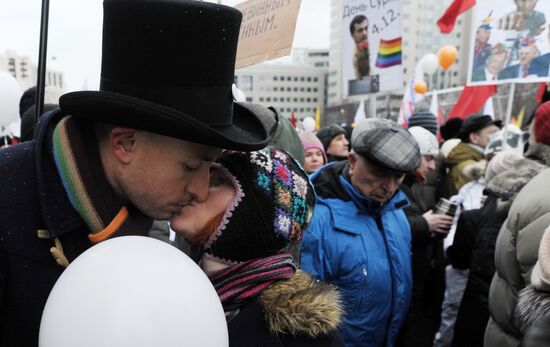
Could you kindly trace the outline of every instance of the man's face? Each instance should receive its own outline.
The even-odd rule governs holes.
[[[534,45],[530,45],[526,47],[521,47],[519,53],[519,61],[521,65],[529,65],[531,61],[535,58],[537,51],[535,46]]]
[[[365,20],[364,21],[358,24],[354,24],[354,30],[352,36],[356,44],[358,44],[362,42],[363,41],[367,40],[368,36],[368,22],[369,21]]]
[[[428,174],[436,169],[435,161],[435,157],[432,155],[422,155],[422,158],[420,166],[416,169],[415,173],[417,178],[422,182],[426,182]]]
[[[515,3],[518,11],[523,13],[525,14],[529,13],[534,10],[538,0],[515,0]]]
[[[326,148],[326,153],[334,156],[343,157],[347,157],[349,153],[349,143],[346,138],[344,134],[340,134],[332,139],[327,149]]]
[[[487,59],[486,63],[486,67],[492,74],[497,75],[504,67],[506,60],[506,54],[501,53],[503,54],[491,54],[489,58]]]
[[[483,44],[487,43],[490,37],[491,32],[492,31],[481,28],[479,28],[476,33],[476,41]]]
[[[364,196],[378,203],[382,204],[391,199],[399,187],[403,180],[405,174],[399,174],[385,169],[368,162],[356,153],[351,153],[348,160],[350,167],[349,173],[351,178],[352,185]]]
[[[489,139],[490,135],[500,130],[496,125],[492,124],[476,132],[470,134],[470,141],[473,145],[474,144],[483,148],[485,148],[489,142]]]
[[[194,200],[203,201],[208,197],[209,171],[212,163],[221,153],[220,149],[159,135],[142,132],[136,132],[134,147],[130,160],[118,170],[117,177],[118,182],[124,196],[128,200],[147,216],[159,220],[169,219],[172,215],[180,211],[182,207]]]

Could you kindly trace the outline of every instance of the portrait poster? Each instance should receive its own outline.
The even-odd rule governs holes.
[[[398,89],[402,89],[403,84],[402,23],[401,9],[403,4],[403,0],[343,0],[342,15],[342,32],[341,36],[342,46],[341,52],[343,97],[345,97]]]
[[[292,48],[297,20],[301,4],[301,0],[250,0],[234,6],[243,13],[243,18],[240,30],[237,52],[236,64],[236,68],[240,68],[288,55],[290,54]]]
[[[550,1],[544,0],[486,0],[477,2],[474,8],[471,30],[471,41],[469,58],[468,85],[477,85],[498,84],[514,82],[525,83],[550,81],[549,73],[550,57],[550,32],[549,28],[550,10]]]

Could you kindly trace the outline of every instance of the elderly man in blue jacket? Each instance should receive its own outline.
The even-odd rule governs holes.
[[[380,119],[368,119],[354,129],[352,136],[352,150],[347,161],[335,162],[322,167],[310,177],[318,193],[313,220],[304,237],[301,258],[302,268],[317,278],[339,287],[342,293],[346,312],[341,330],[346,346],[392,346],[409,308],[412,284],[410,227],[403,210],[409,203],[405,195],[398,189],[405,175],[417,168],[421,161],[419,146],[411,134],[393,122]]]

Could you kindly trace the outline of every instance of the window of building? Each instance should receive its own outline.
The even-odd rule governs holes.
[[[311,92],[311,88],[308,87],[307,90],[307,92]]]
[[[300,89],[301,92],[304,92],[305,90],[304,86],[303,88],[302,86]]]
[[[307,77],[307,82],[311,82],[311,77]]]
[[[298,98],[294,97],[296,98],[293,98],[293,101],[296,102],[298,101]]]
[[[292,109],[290,108],[285,109],[288,111],[286,112],[292,112]]]
[[[318,88],[313,88],[313,92],[318,92]]]
[[[278,87],[274,86],[276,87],[273,87],[274,92],[275,91],[278,91]]]
[[[293,89],[294,92],[297,92],[298,90],[297,86],[296,88],[295,86]]]
[[[305,77],[300,77],[300,81],[303,82],[305,81]]]
[[[262,102],[264,101],[264,97],[259,97],[259,101]]]
[[[271,97],[266,97],[266,102],[271,102]]]
[[[317,98],[313,98],[313,102],[315,103],[319,100]]]
[[[300,112],[304,112],[304,108],[300,108]]]
[[[296,75],[294,78],[295,83],[296,82],[298,81],[298,77]]]
[[[306,100],[307,102],[311,102],[311,98],[307,98]]]
[[[246,102],[253,102],[253,98],[251,97],[246,97]]]
[[[244,91],[252,91],[253,89],[253,76],[249,75],[244,75],[242,76],[241,77],[242,87],[240,88]]]
[[[276,102],[278,101],[278,98],[277,97],[273,97],[273,101]]]
[[[274,76],[273,79],[274,81],[278,81],[278,77],[276,76]]]
[[[298,108],[293,108],[293,112],[297,112],[298,110]]]
[[[318,78],[316,77],[314,77],[313,80],[314,82],[318,82]]]
[[[287,81],[292,81],[292,77],[291,76],[287,76]]]
[[[287,91],[289,92],[293,90],[292,89],[291,87],[287,87]]]
[[[289,97],[287,97],[287,102],[291,102],[291,98]]]
[[[300,98],[300,102],[304,102],[306,100],[303,98],[304,97]]]

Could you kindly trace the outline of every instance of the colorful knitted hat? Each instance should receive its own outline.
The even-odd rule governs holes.
[[[234,182],[236,190],[235,198],[226,211],[218,228],[204,246],[205,254],[221,261],[232,264],[273,255],[281,251],[288,250],[292,245],[300,242],[304,231],[312,216],[315,199],[314,189],[303,169],[288,153],[278,149],[268,147],[262,150],[249,153],[228,151],[217,161]]]
[[[315,148],[313,149],[318,149],[322,152],[324,159],[324,164],[328,163],[328,161],[323,144],[321,142],[317,137],[316,135],[311,132],[305,132],[300,135],[300,139],[302,143],[304,148],[304,152],[310,149]]]

